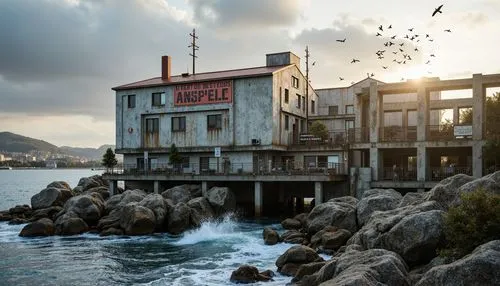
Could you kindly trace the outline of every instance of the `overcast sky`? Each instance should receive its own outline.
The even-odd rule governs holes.
[[[455,78],[468,77],[475,73],[500,73],[500,64],[498,50],[500,46],[500,0],[411,0],[350,0],[251,0],[0,0],[0,131],[9,131],[45,140],[57,145],[94,147],[115,142],[114,113],[114,94],[111,87],[160,75],[160,59],[162,55],[171,55],[173,74],[178,74],[191,69],[188,34],[195,28],[199,37],[197,72],[242,68],[265,65],[265,53],[292,51],[300,57],[304,68],[304,49],[308,44],[311,56],[311,81],[315,88],[345,86],[365,78],[367,73],[374,73],[375,78],[388,82],[423,76],[437,76],[441,78]],[[431,18],[432,13],[439,4],[444,4],[441,14]],[[404,60],[402,53],[412,56],[405,65],[394,62]],[[378,59],[374,52],[385,49],[384,59]],[[397,44],[389,49],[383,44],[390,40]],[[404,36],[420,35],[412,41]],[[360,63],[350,64],[353,58],[359,59]],[[347,42],[339,44],[336,40],[345,38]]]

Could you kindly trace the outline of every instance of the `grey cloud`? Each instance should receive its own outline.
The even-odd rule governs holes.
[[[474,27],[487,23],[489,20],[487,15],[481,12],[468,12],[467,14],[462,16],[460,20],[460,22],[464,22],[469,24],[472,27]]]
[[[294,24],[301,14],[300,7],[300,2],[297,0],[276,0],[272,1],[264,0],[206,0],[190,0],[189,2],[192,6],[194,10],[195,20],[201,23],[226,28],[230,28],[234,26],[241,28],[269,27],[270,26],[282,26]]]

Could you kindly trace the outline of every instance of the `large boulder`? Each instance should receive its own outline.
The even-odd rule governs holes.
[[[198,226],[204,221],[209,220],[215,217],[215,214],[212,207],[207,199],[203,197],[196,197],[198,198],[191,199],[187,204],[191,209],[191,216],[192,224],[196,226]]]
[[[273,245],[277,244],[280,240],[279,234],[278,234],[276,230],[270,227],[265,227],[263,231],[263,235],[264,243],[267,245]]]
[[[500,285],[500,240],[495,240],[482,245],[478,247],[470,254],[452,263],[438,266],[432,268],[427,272],[423,276],[416,286],[432,285],[453,286],[458,285],[479,286]]]
[[[374,249],[363,251],[356,250],[356,247],[348,247],[347,251],[333,258],[329,261],[318,271],[314,274],[304,276],[299,282],[300,285],[346,285],[396,285],[405,286],[410,285],[407,278],[408,272],[407,266],[400,256],[393,252],[382,249]]]
[[[296,244],[308,244],[307,235],[306,233],[301,232],[297,230],[288,230],[281,235],[281,241],[285,243]]]
[[[232,272],[230,279],[231,282],[236,283],[243,283],[241,284],[254,283],[260,281],[268,281],[272,279],[272,273],[271,271],[267,271],[260,273],[256,267],[248,265],[242,265],[236,270]]]
[[[154,212],[155,218],[155,231],[162,231],[164,228],[165,221],[168,215],[169,209],[168,204],[160,194],[149,194],[143,198],[137,205],[145,207],[149,209]]]
[[[296,230],[302,228],[302,224],[299,220],[291,218],[287,218],[281,222],[281,224],[284,229],[291,230]]]
[[[438,203],[432,201],[413,206],[412,205],[402,208],[380,212],[375,212],[361,229],[351,237],[347,244],[356,244],[360,245],[365,249],[381,248],[396,252],[403,257],[406,262],[411,266],[426,263],[436,256],[436,249],[443,240],[443,216],[444,212]]]
[[[121,215],[120,223],[120,227],[123,229],[125,234],[130,235],[144,235],[153,233],[155,229],[156,224],[156,220],[154,212],[148,208],[141,206],[136,203],[130,203],[122,208]]]
[[[97,193],[101,196],[102,196],[104,200],[107,200],[110,196],[109,187],[107,186],[99,186],[97,187],[91,188],[83,192],[83,194],[88,194]]]
[[[358,227],[357,225],[356,210],[357,199],[350,197],[343,197],[330,200],[328,202],[320,204],[314,207],[307,217],[307,227],[308,233],[312,235],[321,230],[325,227],[330,225],[339,228],[343,228],[348,230],[353,233],[357,231]]]
[[[278,258],[275,264],[278,268],[278,272],[290,276],[295,276],[297,269],[303,264],[307,264],[313,262],[320,262],[324,260],[312,249],[306,246],[301,245],[297,245],[290,248],[283,254]]]
[[[30,220],[32,221],[36,221],[43,218],[47,218],[53,221],[56,219],[57,214],[63,210],[63,208],[59,206],[54,206],[48,208],[40,209],[36,210],[33,212]]]
[[[359,226],[363,226],[374,211],[382,211],[394,209],[398,207],[403,196],[398,192],[392,189],[372,189],[364,192],[362,198],[357,204],[357,217]]]
[[[103,215],[105,210],[104,207],[104,202],[101,196],[96,193],[92,193],[94,194],[80,195],[73,197],[66,202],[63,210],[58,216],[63,215],[61,214],[72,212],[70,213],[76,214],[76,216],[84,220],[88,225],[92,226],[97,224],[99,220]]]
[[[44,189],[37,194],[33,195],[31,199],[31,205],[33,210],[47,208],[53,206],[63,206],[66,201],[73,196],[72,191],[67,184],[68,183],[62,182],[57,181],[50,184]]]
[[[297,270],[292,281],[292,282],[296,282],[303,278],[304,277],[310,275],[312,275],[321,269],[327,262],[326,261],[323,261],[319,262],[314,262],[300,265]]]
[[[439,182],[436,186],[426,193],[425,199],[428,201],[437,201],[446,211],[460,195],[459,188],[465,184],[473,181],[475,178],[464,174],[457,174],[457,175],[447,178]]]
[[[139,202],[143,200],[146,195],[145,191],[138,189],[134,189],[136,190],[128,190],[124,192],[121,194],[114,195],[112,196],[106,201],[105,206],[106,212],[109,213],[115,209],[124,207],[126,205],[133,202]]]
[[[19,236],[24,237],[48,236],[54,235],[55,231],[55,227],[54,226],[53,221],[47,218],[43,218],[41,219],[36,221],[28,224],[24,226],[19,235]]]
[[[108,186],[108,182],[101,177],[103,176],[97,175],[93,175],[95,176],[81,178],[78,183],[74,190],[77,193],[82,193],[90,189],[103,186],[106,187]]]
[[[175,234],[179,234],[190,228],[191,224],[190,225],[191,219],[191,208],[184,203],[179,203],[169,210],[167,225],[167,229],[169,233]]]
[[[186,203],[190,201],[190,200],[195,197],[192,196],[193,192],[194,191],[191,190],[196,189],[197,185],[179,185],[181,186],[176,186],[172,188],[168,189],[161,193],[161,194],[164,198],[172,200],[173,204],[175,205],[182,202],[182,203]]]
[[[428,196],[428,193],[424,192],[407,192],[403,197],[400,202],[399,207],[405,207],[411,205],[417,205],[422,203],[426,201],[426,196]]]
[[[345,245],[346,243],[352,235],[350,231],[344,229],[340,229],[334,232],[327,232],[322,235],[321,242],[322,249],[332,250],[336,250]]]
[[[71,213],[66,213],[65,215],[59,216],[55,223],[55,235],[74,235],[81,234],[89,230],[87,223],[82,219]]]
[[[229,188],[225,187],[213,187],[206,191],[206,192],[203,196],[208,199],[209,202],[217,213],[220,214],[227,212],[231,212],[235,210],[236,206],[236,199],[234,194]]]

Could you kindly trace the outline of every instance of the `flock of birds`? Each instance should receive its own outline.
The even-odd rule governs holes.
[[[412,27],[407,29],[408,32],[403,36],[394,35],[390,34],[386,36],[386,40],[381,48],[375,52],[377,59],[381,61],[381,69],[386,70],[390,69],[390,64],[387,64],[387,59],[392,56],[392,60],[390,63],[394,65],[405,65],[410,63],[417,55],[420,51],[417,45],[421,45],[424,41],[432,43],[435,40],[428,34],[424,33],[420,34]],[[375,36],[378,37],[384,37],[384,33],[390,33],[393,25],[384,26],[380,25]],[[433,17],[442,12],[443,4],[434,9],[432,16]],[[426,65],[430,65],[432,61],[436,56],[435,54],[431,53],[425,63]],[[361,62],[361,60],[353,57],[349,63],[354,64]],[[346,44],[347,38],[338,39],[335,41],[342,44]],[[374,77],[375,73],[368,73],[367,77]],[[451,29],[445,29],[444,32],[451,33]],[[346,78],[340,76],[338,80],[342,81]],[[401,82],[406,79],[401,78]],[[428,74],[432,74],[429,70]]]

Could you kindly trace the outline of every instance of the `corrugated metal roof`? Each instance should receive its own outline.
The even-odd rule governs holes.
[[[116,91],[121,90],[133,89],[158,86],[164,86],[187,83],[223,79],[228,79],[249,77],[270,75],[274,72],[278,70],[291,65],[284,65],[282,66],[276,66],[266,67],[268,66],[249,68],[202,73],[198,73],[194,75],[184,76],[180,75],[172,76],[168,81],[158,77],[127,84],[111,88]]]

